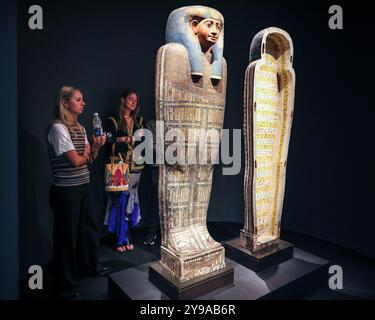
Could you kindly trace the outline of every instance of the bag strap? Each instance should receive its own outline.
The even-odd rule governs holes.
[[[114,163],[115,151],[116,143],[113,143],[112,148],[112,152],[111,163],[112,167]],[[117,133],[118,129],[118,124],[115,118],[113,117],[109,117],[109,121],[110,119],[113,123],[115,127]]]
[[[122,163],[126,163],[123,161],[123,159],[120,152],[119,151],[118,155]]]
[[[116,144],[114,142],[112,145],[112,150],[111,155],[110,159],[111,157],[111,171],[114,164],[114,156]]]
[[[112,145],[112,151],[111,154],[112,152],[112,157],[114,157],[116,144],[114,142]]]
[[[114,163],[115,153],[115,149],[116,145],[117,144],[113,143],[112,148],[111,164],[112,167]],[[120,152],[118,152],[118,156],[123,163],[125,163],[122,157]]]

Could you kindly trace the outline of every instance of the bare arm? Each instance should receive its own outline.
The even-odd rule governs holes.
[[[79,167],[84,165],[88,163],[90,158],[89,157],[86,153],[82,156],[78,154],[76,150],[71,150],[67,152],[66,151],[65,156],[70,163],[75,167]]]
[[[97,158],[99,150],[105,143],[106,141],[106,135],[104,134],[103,136],[97,137],[93,136],[92,154],[93,160],[95,160]]]

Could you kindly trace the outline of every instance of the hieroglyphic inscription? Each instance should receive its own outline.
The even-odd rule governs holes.
[[[265,54],[264,63],[259,63],[255,81],[256,85],[254,88],[256,100],[256,114],[255,125],[256,143],[255,147],[256,175],[256,191],[255,189],[257,220],[257,225],[259,234],[258,238],[265,238],[269,233],[269,225],[272,220],[272,205],[274,198],[275,182],[273,172],[275,157],[274,149],[275,151],[279,118],[279,100],[277,70],[277,62],[271,55]]]

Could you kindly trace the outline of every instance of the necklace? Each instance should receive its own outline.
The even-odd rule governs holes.
[[[127,129],[129,137],[130,136],[132,135],[134,122],[133,121],[132,117],[130,116],[126,116],[125,114],[125,122]],[[130,120],[129,122],[128,120],[129,118]],[[130,125],[129,123],[130,122]]]

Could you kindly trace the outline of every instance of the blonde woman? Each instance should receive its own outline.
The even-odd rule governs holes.
[[[55,292],[58,297],[70,299],[79,299],[81,295],[79,291],[80,281],[80,275],[85,274],[91,276],[100,276],[110,272],[108,267],[98,266],[98,249],[99,245],[98,234],[98,226],[94,214],[92,192],[90,192],[90,174],[87,165],[96,159],[99,149],[105,144],[105,136],[94,137],[92,148],[88,141],[85,128],[78,121],[78,117],[83,113],[85,104],[81,90],[71,87],[65,86],[60,89],[57,99],[57,109],[58,115],[51,127],[48,134],[48,147],[53,176],[53,184],[50,191],[50,202],[54,215],[54,243],[53,258],[55,274]]]

